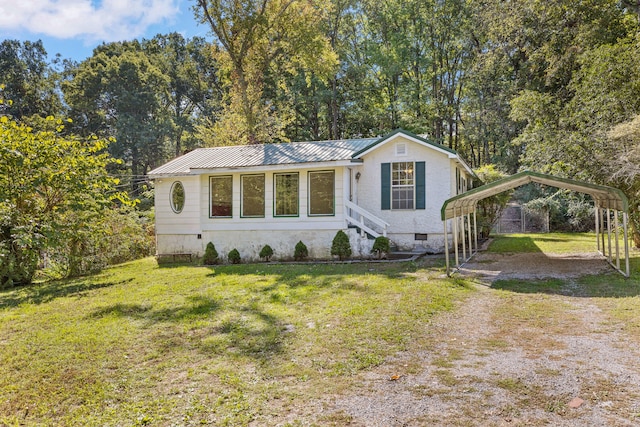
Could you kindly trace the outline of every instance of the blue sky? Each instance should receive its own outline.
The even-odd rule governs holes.
[[[207,26],[197,24],[191,10],[194,0],[0,0],[0,40],[11,39],[36,41],[42,40],[51,60],[58,52],[65,58],[80,61],[90,56],[94,47],[104,42],[151,38],[159,33],[179,32],[188,38],[199,36],[209,38]]]

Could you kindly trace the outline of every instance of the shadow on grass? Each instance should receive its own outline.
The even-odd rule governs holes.
[[[215,353],[220,354],[224,353],[266,360],[282,352],[282,345],[287,329],[277,317],[262,310],[256,304],[240,308],[222,321],[210,334],[200,340],[200,349],[208,354]]]
[[[33,304],[41,304],[49,302],[57,298],[73,296],[80,297],[92,290],[114,286],[128,283],[133,281],[133,278],[115,282],[100,282],[92,281],[93,276],[87,276],[83,278],[70,281],[66,280],[57,280],[44,283],[18,287],[0,291],[0,308],[14,307],[24,303]]]
[[[153,310],[151,305],[147,304],[138,304],[118,303],[100,308],[91,313],[88,317],[95,318],[99,318],[108,316],[125,317],[148,321],[151,324],[159,322],[181,322],[187,319],[193,319],[210,316],[220,308],[220,304],[215,300],[211,298],[203,296],[192,296],[187,298],[187,304],[177,306],[170,308],[165,308],[157,310]]]
[[[277,284],[285,284],[291,287],[307,286],[311,284],[321,287],[335,283],[336,279],[342,278],[363,277],[367,275],[383,276],[389,279],[413,278],[412,274],[420,267],[417,262],[384,263],[370,263],[366,262],[350,263],[316,263],[310,262],[301,264],[273,263],[261,263],[234,265],[218,265],[209,267],[212,272],[207,276],[212,277],[223,275],[260,275],[277,276],[276,280]]]
[[[170,308],[155,309],[149,304],[140,304],[118,303],[99,308],[90,314],[88,318],[102,318],[112,316],[140,320],[154,343],[162,353],[170,352],[184,348],[196,348],[207,354],[229,354],[249,357],[257,359],[267,359],[281,351],[281,345],[286,329],[277,317],[262,310],[257,303],[238,307],[225,307],[224,313],[220,313],[222,305],[214,299],[203,296],[191,296],[184,304]]]
[[[627,279],[615,272],[590,276],[584,276],[573,279],[554,279],[532,280],[512,279],[495,281],[490,288],[520,293],[540,293],[578,297],[621,298],[640,296],[640,274],[632,274],[631,278]]]

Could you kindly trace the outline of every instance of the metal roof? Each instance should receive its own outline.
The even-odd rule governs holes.
[[[205,148],[196,149],[165,164],[151,171],[148,175],[181,175],[188,174],[195,169],[231,168],[274,165],[351,160],[353,155],[381,138],[363,138],[357,139],[326,141],[281,143]]]
[[[442,144],[436,143],[427,139],[424,137],[410,132],[403,129],[398,129],[382,138],[375,139],[371,144],[354,153],[353,158],[358,157],[370,151],[379,145],[379,144],[391,139],[395,136],[400,134],[424,145],[431,147],[454,156],[457,156],[457,152],[454,150]]]
[[[443,221],[459,215],[465,215],[473,212],[478,202],[483,199],[520,186],[533,182],[588,194],[592,197],[601,208],[608,208],[628,212],[628,199],[622,191],[616,188],[558,177],[529,171],[525,171],[476,188],[445,201],[441,209],[441,217]]]

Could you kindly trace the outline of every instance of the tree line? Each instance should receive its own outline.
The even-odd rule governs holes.
[[[0,73],[4,86],[3,115],[36,127],[48,116],[71,118],[62,133],[79,137],[116,138],[106,149],[111,157],[123,160],[106,166],[110,174],[119,176],[133,197],[145,200],[144,174],[153,168],[193,147],[379,136],[401,127],[457,150],[475,169],[489,164],[508,174],[523,168],[621,187],[631,199],[631,218],[636,244],[640,246],[640,180],[638,175],[640,160],[640,3],[636,0],[473,1],[461,0],[262,0],[256,3],[225,0],[193,0],[194,19],[210,31],[210,37],[186,39],[176,32],[147,39],[101,44],[85,61],[77,62],[58,57],[49,62],[43,43],[5,40],[0,44]]]

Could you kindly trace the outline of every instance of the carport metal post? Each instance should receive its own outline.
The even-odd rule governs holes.
[[[461,207],[460,217],[461,225],[462,252],[462,263],[466,262],[467,257],[466,252],[466,237],[465,230],[466,232],[465,216]]]
[[[596,203],[595,208],[595,231],[597,247],[598,252],[601,248],[600,245],[600,241],[599,232],[600,234],[599,225],[599,218],[599,214],[600,208],[598,203]]]
[[[453,211],[453,215],[454,235],[454,245],[455,259],[455,263],[456,267],[459,267],[459,262],[458,241],[458,220],[456,216],[456,209],[454,206]]]
[[[474,250],[473,252],[472,237],[472,232],[471,215],[469,212],[467,215],[468,230],[469,229],[468,233],[469,253],[470,254],[469,259],[473,256]]]
[[[612,254],[611,233],[611,221],[610,208],[606,208],[607,220],[607,230],[608,246],[608,259],[611,264],[612,262]]]
[[[601,222],[602,226],[601,227],[602,229],[601,234],[602,248],[602,252],[603,256],[607,256],[607,252],[605,240],[605,209],[603,208],[600,213],[601,213]],[[608,225],[608,218],[606,222]]]
[[[627,278],[630,277],[629,250],[628,237],[628,214],[625,212],[623,212],[623,227],[624,237],[625,253],[626,275]]]
[[[447,225],[448,221],[446,218],[443,222],[444,226],[444,237],[445,247],[446,269],[446,273],[448,277],[450,274],[450,266],[449,251],[448,236],[448,232]]]
[[[614,221],[615,239],[616,261],[616,267],[619,271],[620,269],[620,263],[619,242],[619,234],[618,213],[618,209],[614,210]]]
[[[475,239],[475,243],[476,253],[478,250],[478,240],[477,223],[476,208],[474,205],[474,213],[473,211],[474,219],[474,229]]]

